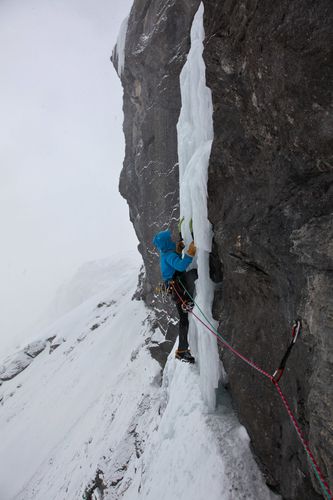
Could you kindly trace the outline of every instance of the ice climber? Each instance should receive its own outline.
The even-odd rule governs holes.
[[[185,246],[182,240],[176,244],[172,241],[171,232],[167,229],[156,234],[153,240],[153,243],[160,253],[160,263],[162,278],[168,290],[176,304],[179,316],[179,344],[175,354],[176,358],[185,362],[194,363],[195,359],[190,352],[188,342],[188,329],[189,325],[188,316],[188,312],[193,306],[181,283],[182,283],[192,296],[194,292],[194,283],[197,276],[196,268],[186,272],[196,253],[196,249],[194,241],[191,242],[184,256],[181,255]]]

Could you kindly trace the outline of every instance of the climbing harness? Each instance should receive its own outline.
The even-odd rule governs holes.
[[[166,302],[169,300],[169,296],[171,293],[171,289],[169,283],[166,283],[163,281],[158,284],[155,289],[155,293],[161,297],[162,302]]]
[[[301,321],[297,319],[294,323],[292,330],[292,340],[285,353],[282,359],[278,368],[274,373],[273,375],[273,379],[277,382],[280,380],[283,374],[286,364],[287,361],[290,355],[292,349],[295,344],[298,337],[301,332]]]
[[[305,438],[298,422],[292,411],[289,403],[281,388],[278,383],[281,377],[292,348],[296,341],[301,331],[301,324],[300,320],[296,320],[293,326],[292,333],[293,339],[286,352],[278,368],[272,376],[253,361],[249,359],[234,348],[227,342],[212,324],[200,307],[195,301],[186,288],[180,279],[178,280],[185,292],[202,315],[207,322],[206,324],[193,310],[187,309],[206,329],[216,337],[218,342],[224,346],[235,355],[273,383],[285,407],[292,424],[296,431],[300,441],[306,453],[311,466],[323,492],[325,497],[329,500],[333,500],[333,495],[325,478]],[[180,301],[183,301],[183,299],[176,289],[174,289]]]
[[[187,313],[193,309],[194,305],[193,301],[190,300],[185,297],[184,296],[183,290],[183,286],[179,278],[176,273],[176,278],[169,281],[168,284],[168,293],[172,295],[174,292],[174,297],[176,301],[181,307],[183,311],[183,312]]]

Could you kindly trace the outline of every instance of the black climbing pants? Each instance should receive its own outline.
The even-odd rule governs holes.
[[[179,341],[178,350],[187,350],[189,346],[188,343],[188,330],[189,326],[188,313],[182,309],[182,301],[186,302],[191,300],[185,291],[181,283],[183,284],[193,298],[195,285],[195,281],[198,277],[196,269],[191,269],[190,271],[181,273],[177,272],[174,277],[174,282],[172,292],[172,299],[175,301],[179,317]]]

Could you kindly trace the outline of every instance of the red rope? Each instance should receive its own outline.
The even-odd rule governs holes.
[[[230,350],[234,354],[245,362],[250,366],[267,378],[272,381],[287,411],[291,421],[307,454],[319,476],[319,478],[326,490],[331,500],[333,500],[333,496],[328,484],[324,477],[322,472],[306,440],[305,439],[299,424],[291,409],[289,404],[279,385],[277,380],[271,375],[260,367],[254,362],[243,355],[235,349],[227,342],[222,338],[200,318],[192,310],[188,310],[206,329],[216,337],[219,342]],[[173,289],[180,300],[182,304],[186,305],[186,301],[180,296],[175,287]]]
[[[204,326],[214,335],[221,344],[225,346],[238,357],[241,359],[260,373],[264,376],[272,380],[273,377],[267,372],[261,368],[254,362],[247,358],[236,350],[220,337],[205,323],[192,311],[190,311],[193,316]]]
[[[200,318],[192,311],[194,310],[189,310],[194,317],[206,328],[214,335],[221,344],[225,346],[238,357],[251,366],[260,373],[264,376],[271,380],[274,377],[267,372],[257,365],[257,364],[246,357],[239,352],[217,334]],[[173,289],[180,300],[182,304],[186,305],[186,301],[182,298],[174,286]]]
[[[331,492],[328,484],[326,481],[318,464],[314,457],[314,456],[305,438],[298,422],[291,409],[289,404],[278,383],[276,380],[272,379],[272,381],[277,390],[282,401],[295,428],[304,448],[313,464],[317,472],[331,499],[333,498],[332,492]]]

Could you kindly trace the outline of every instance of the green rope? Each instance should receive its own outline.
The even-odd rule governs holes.
[[[317,479],[320,485],[323,492],[324,492],[325,496],[328,500],[332,500],[332,498],[328,492],[327,493],[327,489],[322,480],[316,468],[312,462],[311,458],[309,454],[306,449],[307,456],[308,454],[308,459],[311,465]]]
[[[182,282],[180,278],[178,278],[178,280],[182,286],[184,290],[198,309],[202,315],[214,331],[223,341],[226,345],[227,344],[230,348],[231,346],[221,334],[214,326],[206,315],[202,310],[195,300],[188,291]]]

